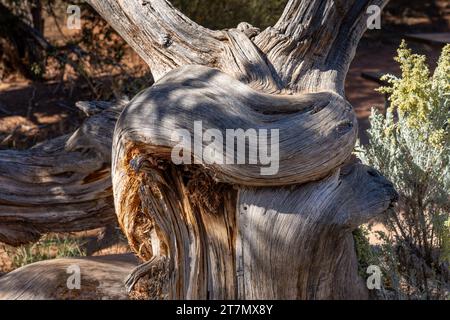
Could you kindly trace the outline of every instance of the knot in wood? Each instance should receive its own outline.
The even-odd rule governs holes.
[[[250,24],[246,22],[242,22],[238,24],[237,29],[238,30],[242,32],[249,38],[253,38],[259,34],[260,33],[260,29],[256,27],[255,27]]]

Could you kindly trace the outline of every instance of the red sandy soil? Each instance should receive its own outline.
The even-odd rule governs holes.
[[[83,95],[83,88],[75,88],[76,92],[72,93],[59,89],[55,92],[58,86],[56,83],[31,83],[22,79],[12,79],[8,82],[0,83],[0,148],[4,149],[9,147],[16,148],[28,147],[36,142],[64,134],[72,131],[79,126],[81,118],[79,112],[74,107],[74,103],[79,100],[88,99],[90,95]]]

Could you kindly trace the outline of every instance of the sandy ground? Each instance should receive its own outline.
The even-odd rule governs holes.
[[[59,234],[58,236],[62,238],[69,237],[72,242],[68,245],[81,251],[83,255],[90,256],[96,256],[116,254],[129,253],[131,251],[126,240],[116,226],[112,226],[112,232],[105,232],[105,228],[100,228],[87,231]],[[38,251],[42,254],[43,253],[47,254],[49,258],[54,258],[63,252],[64,240],[51,245],[44,246],[40,244],[33,244],[21,246],[16,248],[0,243],[0,276],[4,273],[11,271],[16,267],[17,262],[12,260],[23,257],[30,252],[34,252]],[[43,238],[54,238],[57,234],[48,234]]]

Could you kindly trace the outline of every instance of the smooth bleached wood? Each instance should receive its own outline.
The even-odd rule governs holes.
[[[115,205],[120,224],[133,248],[146,263],[135,270],[127,282],[129,290],[146,275],[150,299],[345,299],[368,298],[367,290],[358,274],[352,235],[354,229],[382,214],[396,201],[397,195],[391,184],[372,169],[358,164],[341,167],[351,154],[356,137],[354,112],[348,102],[331,92],[291,95],[274,95],[261,93],[217,70],[201,66],[186,66],[171,72],[130,101],[118,120],[114,134],[112,174]],[[275,175],[261,175],[261,166],[246,164],[216,164],[211,161],[174,165],[171,150],[179,142],[172,139],[175,130],[185,130],[192,139],[195,134],[194,121],[202,120],[203,130],[217,129],[224,134],[225,129],[279,129],[280,169]],[[226,150],[221,141],[216,149]]]
[[[393,186],[371,168],[360,164],[349,164],[324,179],[292,188],[243,188],[239,191],[237,220],[238,230],[237,265],[239,298],[246,299],[363,299],[368,298],[366,284],[358,275],[358,271],[352,233],[359,225],[377,218],[390,208],[397,196]],[[354,195],[354,189],[359,191]]]
[[[107,300],[111,299],[118,300],[124,300],[129,298],[125,287],[125,280],[129,272],[139,263],[133,254],[122,254],[105,256],[76,258],[63,258],[38,262],[27,265],[0,277],[0,300]],[[76,282],[73,277],[79,270],[80,274],[79,289],[73,286]]]

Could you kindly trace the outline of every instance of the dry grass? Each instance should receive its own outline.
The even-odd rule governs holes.
[[[74,233],[48,234],[41,238],[38,242],[17,247],[8,246],[0,243],[0,274],[8,272],[28,264],[44,260],[67,257],[95,256],[128,253],[130,249],[124,237],[118,232],[111,237],[105,238],[103,229],[96,229],[94,230]]]

